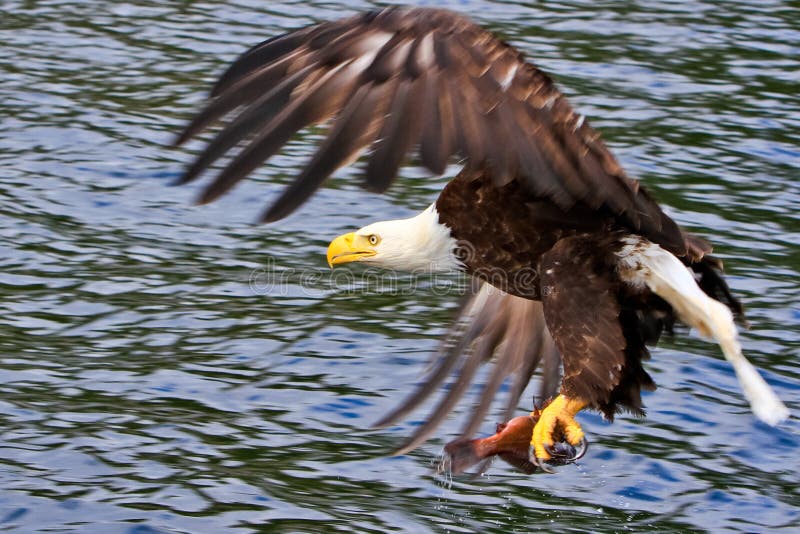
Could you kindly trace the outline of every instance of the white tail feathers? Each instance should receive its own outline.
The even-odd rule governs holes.
[[[731,311],[723,304],[709,297],[700,289],[688,268],[673,255],[659,246],[640,238],[628,238],[628,242],[619,253],[620,260],[619,271],[623,280],[634,285],[644,285],[669,303],[683,322],[699,331],[702,336],[715,339],[719,343],[725,357],[733,367],[745,395],[756,417],[773,427],[788,418],[789,410],[742,353]]]

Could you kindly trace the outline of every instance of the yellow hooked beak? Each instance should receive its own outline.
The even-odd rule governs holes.
[[[340,236],[334,239],[330,244],[327,250],[327,260],[330,267],[334,265],[356,261],[376,255],[377,253],[369,242],[367,237],[352,232]]]

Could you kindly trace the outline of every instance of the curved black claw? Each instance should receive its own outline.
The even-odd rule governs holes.
[[[548,466],[545,462],[536,457],[535,450],[532,444],[529,448],[529,461],[538,468],[545,473],[552,474],[556,472]]]
[[[552,445],[545,444],[544,447],[547,453],[551,456],[551,460],[557,462],[570,460],[574,455],[574,448],[570,445],[559,443]]]
[[[572,461],[576,461],[580,459],[585,455],[588,450],[588,441],[584,435],[581,439],[577,447],[578,447],[577,451],[572,460]]]

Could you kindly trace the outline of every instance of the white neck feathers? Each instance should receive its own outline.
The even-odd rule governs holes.
[[[439,217],[434,203],[425,210],[416,216],[406,219],[376,222],[361,229],[356,233],[363,235],[377,234],[382,242],[375,247],[378,254],[363,261],[383,267],[411,272],[439,272],[459,270],[463,269],[463,264],[455,257],[456,241],[452,236],[449,228],[439,222]]]

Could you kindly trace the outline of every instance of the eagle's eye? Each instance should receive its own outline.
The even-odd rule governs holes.
[[[368,236],[368,240],[370,244],[374,246],[378,244],[380,240],[380,239],[377,235],[373,234]]]

